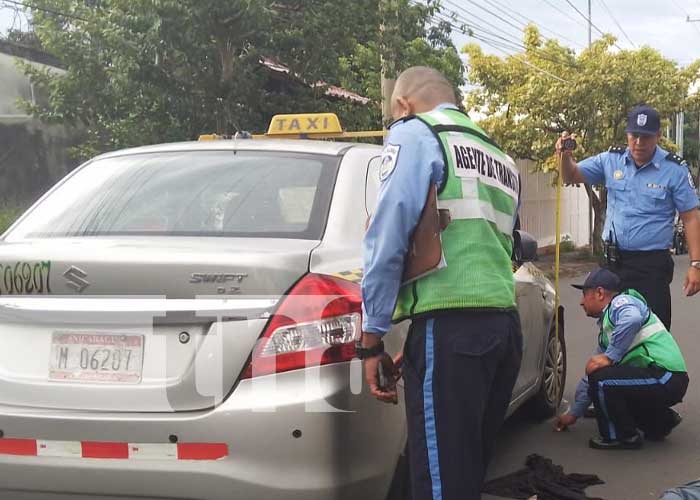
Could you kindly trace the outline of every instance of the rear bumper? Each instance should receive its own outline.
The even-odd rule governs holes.
[[[405,441],[406,431],[403,407],[379,403],[364,392],[356,396],[350,389],[351,365],[346,363],[243,381],[226,401],[213,410],[172,414],[124,414],[28,410],[0,406],[0,426],[6,438],[143,443],[168,443],[172,434],[182,443],[226,443],[229,456],[216,460],[146,460],[0,455],[0,498],[67,498],[83,495],[97,497],[196,499],[200,500],[273,499],[383,499],[387,492],[398,456]]]

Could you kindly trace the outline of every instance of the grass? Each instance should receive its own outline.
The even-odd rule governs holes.
[[[0,206],[0,234],[4,232],[26,209],[28,204],[24,203],[6,203],[1,205]]]

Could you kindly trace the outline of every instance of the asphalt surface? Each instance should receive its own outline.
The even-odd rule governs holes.
[[[671,285],[673,305],[672,331],[682,350],[688,365],[691,382],[684,402],[674,407],[683,415],[683,422],[664,443],[647,442],[642,450],[628,451],[599,451],[588,448],[588,439],[597,434],[595,419],[581,419],[569,431],[557,433],[553,431],[552,421],[536,422],[516,416],[506,422],[499,438],[497,451],[489,471],[489,478],[495,478],[522,468],[528,454],[536,453],[551,459],[568,473],[597,474],[606,484],[586,489],[587,496],[613,500],[657,499],[664,490],[700,477],[700,390],[694,382],[700,383],[700,295],[688,298],[681,291],[688,264],[688,256],[675,257],[676,264],[674,280]],[[586,317],[579,305],[580,292],[569,286],[572,282],[579,282],[578,278],[566,278],[561,281],[561,302],[566,310],[565,323],[568,365],[565,399],[572,402],[576,385],[582,374],[587,360],[595,346],[597,332],[594,319]],[[501,498],[484,495],[483,500]]]

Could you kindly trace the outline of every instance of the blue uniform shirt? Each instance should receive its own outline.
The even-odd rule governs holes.
[[[381,182],[376,208],[365,236],[363,247],[363,278],[362,283],[363,331],[383,335],[389,330],[400,285],[411,234],[419,220],[427,197],[429,186],[433,184],[441,186],[444,174],[444,163],[442,150],[436,138],[427,125],[416,118],[403,122],[399,121],[390,128],[382,157]],[[441,104],[436,109],[457,108],[451,104]]]
[[[675,211],[684,212],[698,207],[698,198],[687,167],[665,158],[669,153],[658,146],[651,162],[637,169],[628,148],[623,153],[605,152],[579,162],[579,170],[588,184],[604,184],[608,190],[606,222],[603,232],[603,239],[608,240],[611,233],[621,249],[641,251],[669,249],[672,245],[674,227]]]
[[[647,320],[650,313],[648,306],[642,301],[630,295],[617,295],[611,302],[609,306],[611,321],[615,327],[610,337],[608,348],[604,352],[598,344],[595,354],[604,354],[616,364],[620,362],[629,349],[635,336]],[[575,400],[570,412],[574,416],[581,417],[591,402],[588,393],[588,380],[585,375],[576,387]],[[601,328],[603,315],[597,322]]]

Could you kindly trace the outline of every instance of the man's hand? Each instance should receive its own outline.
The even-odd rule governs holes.
[[[600,354],[592,357],[588,360],[586,367],[586,374],[589,375],[602,368],[610,366],[613,364],[612,360],[604,354]]]
[[[580,172],[576,163],[573,158],[573,152],[569,149],[564,149],[564,141],[568,139],[575,139],[576,135],[571,135],[567,132],[562,132],[555,145],[555,149],[556,153],[560,159],[560,166],[562,178],[564,184],[578,184],[585,183],[585,180]]]
[[[399,373],[391,357],[386,352],[382,354],[363,360],[363,364],[365,379],[372,395],[383,402],[397,404],[398,400],[396,385]],[[380,368],[385,379],[382,384],[380,380]]]
[[[555,150],[557,154],[566,154],[570,156],[572,155],[572,150],[563,148],[565,139],[576,139],[576,135],[570,135],[567,131],[563,131],[558,139],[555,145]]]
[[[574,425],[577,421],[577,417],[571,414],[563,414],[565,415],[560,415],[556,422],[555,427],[555,431],[560,432],[566,430],[570,426]]]
[[[700,291],[700,269],[689,267],[689,268],[684,281],[683,290],[686,296],[693,296]]]
[[[683,225],[687,241],[689,254],[691,260],[696,260],[700,259],[700,211],[694,208],[693,209],[678,213]],[[685,278],[683,288],[684,293],[688,296],[694,295],[700,291],[700,270],[690,267]]]

